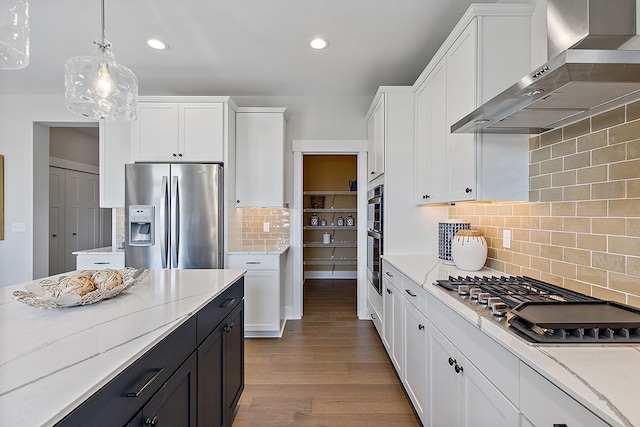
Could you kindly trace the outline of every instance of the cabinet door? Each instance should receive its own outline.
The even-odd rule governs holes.
[[[447,201],[447,144],[449,132],[447,124],[447,63],[445,57],[435,67],[430,77],[432,90],[431,91],[432,96],[429,108],[431,115],[431,151],[429,168],[431,173],[431,180],[430,203],[439,203]]]
[[[448,201],[475,200],[478,193],[476,186],[476,149],[475,144],[476,136],[472,134],[450,134],[450,126],[474,110],[476,105],[477,83],[477,20],[474,18],[454,43],[447,54],[447,82],[451,84],[447,86],[448,119],[446,119],[448,139],[448,172],[446,181],[449,185],[448,192]]]
[[[198,381],[197,385],[198,411],[198,425],[211,426],[230,426],[233,412],[244,388],[244,368],[243,305],[241,301],[210,335],[202,343],[198,349]]]
[[[223,351],[224,387],[223,391],[224,395],[225,413],[224,426],[231,426],[233,414],[244,388],[244,305],[242,301],[238,305],[226,319],[224,329],[225,334],[223,344]]]
[[[142,417],[143,425],[159,425],[192,427],[196,425],[196,382],[197,362],[196,355],[194,352],[187,360],[169,379],[147,404],[142,408]]]
[[[392,349],[394,333],[394,319],[393,312],[394,308],[393,299],[393,294],[395,290],[391,285],[386,277],[382,276],[383,284],[383,313],[385,321],[383,328],[384,333],[381,335],[382,341],[390,357],[393,355],[393,347]]]
[[[453,346],[433,325],[429,325],[429,355],[427,359],[429,384],[429,399],[428,412],[429,424],[433,426],[441,426],[456,427],[462,425],[462,407],[464,392],[464,384],[460,375],[455,372],[455,365],[457,352]]]
[[[415,203],[419,205],[429,203],[432,197],[432,184],[431,177],[432,173],[431,164],[432,129],[431,114],[431,104],[432,94],[431,79],[427,78],[417,90],[415,96],[416,132],[414,144],[414,195]]]
[[[465,357],[460,356],[457,362],[463,370],[461,374],[464,381],[464,390],[465,394],[463,397],[464,407],[464,427],[484,426],[505,427],[517,426],[520,416],[518,409],[477,369]]]
[[[179,124],[178,103],[153,103],[140,103],[138,107],[138,120],[134,122],[133,129],[133,161],[170,161],[179,159],[180,154],[178,145],[179,137]]]
[[[180,160],[184,161],[203,162],[223,162],[223,134],[224,130],[223,121],[223,103],[179,103],[179,110],[180,136],[180,151],[183,155]]]
[[[385,139],[385,95],[382,93],[368,122],[368,139],[369,143],[368,162],[368,171],[369,181],[373,180],[384,173],[384,161]]]
[[[245,322],[245,331],[278,331],[280,327],[280,293],[279,272],[276,270],[249,270],[245,275],[245,302],[246,306],[244,322]]]
[[[410,303],[404,303],[404,329],[405,357],[406,359],[404,381],[405,387],[417,413],[421,420],[425,421],[427,402],[427,337],[428,331],[425,317]],[[445,424],[434,424],[437,425],[447,425]]]
[[[237,131],[236,140],[236,207],[282,207],[284,202],[284,113],[236,113],[236,120]]]
[[[99,138],[100,196],[100,207],[105,208],[121,207],[124,206],[124,164],[132,162],[131,151],[132,153],[132,126],[130,122],[108,122],[101,119],[99,127]]]

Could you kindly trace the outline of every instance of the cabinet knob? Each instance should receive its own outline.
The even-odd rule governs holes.
[[[465,190],[466,193],[471,193],[472,191],[472,189],[467,187]]]
[[[225,325],[224,330],[224,332],[229,333],[234,327],[235,326],[233,322],[232,322],[229,324]]]
[[[183,155],[184,154],[180,153],[179,152],[178,157],[183,157]]]
[[[147,425],[153,426],[157,425],[157,416],[152,416],[154,417],[149,417],[145,420],[144,424]]]
[[[173,152],[172,157],[177,157],[177,155],[178,154],[174,153]]]
[[[72,235],[75,236],[78,234],[75,232],[73,232]]]
[[[456,364],[454,368],[456,373],[460,373],[463,372],[463,367],[457,364]]]
[[[386,275],[390,277],[394,277],[392,274],[387,271],[388,272],[385,272]]]
[[[448,362],[450,366],[453,366],[456,362],[456,360],[451,358],[452,357],[449,357]]]
[[[237,202],[239,205],[240,201],[241,200],[236,200],[236,204]]]
[[[387,287],[386,291],[388,294],[392,294],[392,291],[388,288]]]
[[[57,234],[53,234],[52,237],[57,237]]]
[[[371,171],[370,174],[373,175],[375,174],[375,171]]]
[[[428,195],[423,195],[422,198],[425,199],[429,199],[430,197],[430,195],[426,194]]]
[[[418,329],[422,331],[423,330],[425,329],[425,326],[422,324],[418,324]]]

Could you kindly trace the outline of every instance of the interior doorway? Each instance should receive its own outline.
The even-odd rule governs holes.
[[[355,176],[339,178],[345,191],[350,191],[349,181],[355,179],[355,203],[357,213],[354,217],[356,247],[351,249],[355,251],[355,258],[352,258],[349,273],[353,278],[355,274],[356,285],[357,317],[361,319],[367,319],[366,298],[367,293],[366,260],[366,212],[367,160],[368,140],[292,140],[293,160],[293,201],[290,220],[291,241],[289,262],[292,266],[292,294],[287,295],[287,301],[292,301],[291,305],[287,304],[287,317],[291,319],[298,319],[303,317],[304,286],[305,276],[304,252],[305,248],[304,226],[309,226],[310,216],[315,212],[305,212],[305,203],[310,203],[310,194],[304,194],[303,182],[304,166],[304,156],[353,156],[356,160],[356,167],[357,171]],[[336,215],[334,223],[341,214],[346,223],[347,213],[343,212]],[[325,212],[327,223],[329,223],[329,212]],[[329,239],[335,240],[335,235]],[[323,274],[327,275],[326,270]]]
[[[305,154],[303,158],[303,193],[304,197],[303,220],[303,234],[304,238],[303,249],[304,279],[357,279],[357,229],[356,225],[357,209],[357,155],[317,155]]]
[[[46,263],[46,269],[34,277],[57,274],[76,269],[76,251],[111,246],[112,223],[111,209],[100,209],[99,149],[98,125],[88,124],[84,126],[72,126],[38,125],[39,132],[34,132],[34,147],[37,142],[46,154],[38,164],[44,166],[46,161],[48,176],[46,184],[47,205],[38,207],[41,211],[46,209],[46,217],[42,218],[43,227],[47,227],[46,234],[34,233],[34,262],[40,255]],[[47,236],[47,253],[40,253],[35,249],[42,245],[43,236]],[[36,244],[36,238],[41,242]]]

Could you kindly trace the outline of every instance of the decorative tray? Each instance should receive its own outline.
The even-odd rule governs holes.
[[[63,275],[55,279],[45,279],[39,282],[25,285],[26,291],[14,291],[13,295],[17,300],[33,307],[50,309],[92,304],[118,295],[143,279],[149,270],[127,267],[120,270],[111,269],[95,270],[83,270],[71,275]]]

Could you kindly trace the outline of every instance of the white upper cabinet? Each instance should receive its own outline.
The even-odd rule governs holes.
[[[369,144],[368,159],[368,176],[370,181],[384,174],[386,135],[386,111],[385,94],[382,93],[370,114],[368,118],[368,140]]]
[[[211,102],[195,102],[191,103],[173,102],[140,102],[138,108],[138,118],[133,127],[133,161],[181,162],[224,162],[224,104]]]
[[[530,71],[530,22],[533,6],[509,4],[485,5],[476,4],[471,6],[439,50],[416,83],[416,118],[414,194],[415,204],[445,203],[480,200],[528,200],[528,137],[524,135],[452,134],[450,130],[451,125],[471,112],[482,103],[496,95]]]
[[[99,156],[100,178],[100,207],[107,208],[124,207],[124,164],[131,162],[131,142],[132,126],[130,122],[109,122],[101,120],[99,126]]]
[[[240,107],[237,111],[236,118],[236,207],[282,207],[284,203],[284,152],[285,130],[285,108],[244,108]]]

